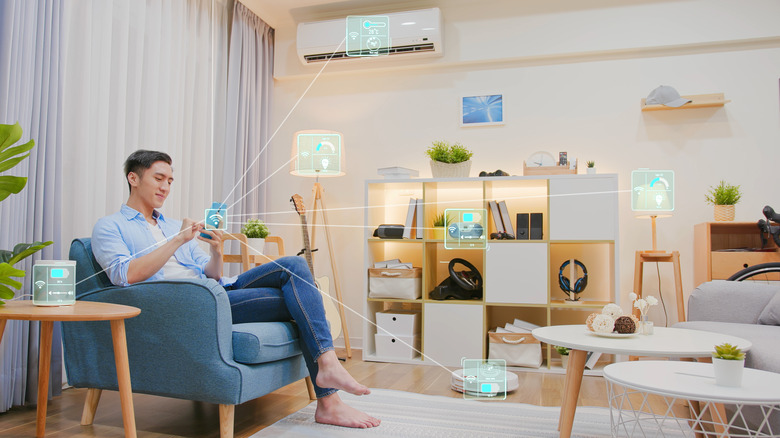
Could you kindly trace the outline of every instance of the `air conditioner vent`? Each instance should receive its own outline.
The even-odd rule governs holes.
[[[435,51],[434,43],[421,44],[400,46],[390,48],[387,55],[392,55],[413,53],[420,52],[430,52]],[[306,55],[305,59],[307,63],[321,62],[330,59],[339,59],[358,58],[355,56],[347,56],[346,51],[340,51],[333,53],[329,53]],[[370,52],[366,51],[363,55],[370,56]]]

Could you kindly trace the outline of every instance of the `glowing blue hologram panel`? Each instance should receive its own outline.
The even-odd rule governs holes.
[[[491,95],[467,96],[462,97],[461,108],[461,126],[491,125],[496,124],[501,124],[504,122],[503,113],[503,95],[499,94]]]
[[[389,16],[348,16],[346,19],[346,55],[352,57],[373,56],[388,55],[391,44],[391,40],[389,28]]]
[[[297,136],[297,156],[295,165],[298,173],[302,175],[338,175],[342,173],[341,166],[342,140],[340,133],[299,133]]]
[[[485,231],[487,228],[487,213],[486,209],[445,209],[445,215],[452,218],[452,222],[449,224],[445,234],[444,245],[446,249],[484,249],[488,246]]]
[[[223,230],[223,231],[228,229],[227,212],[227,208],[226,204],[215,202],[213,202],[211,208],[205,209],[204,228],[209,229]]]
[[[35,262],[33,268],[33,304],[37,306],[56,306],[71,305],[75,303],[75,296],[76,262],[69,260],[42,260]]]
[[[631,177],[632,185],[632,210],[651,214],[654,212],[669,212],[674,210],[674,171],[670,170],[659,170],[639,169],[632,171]]]
[[[465,358],[461,360],[463,368],[463,395],[464,399],[482,399],[505,400],[507,391],[506,361],[502,359],[467,359]]]

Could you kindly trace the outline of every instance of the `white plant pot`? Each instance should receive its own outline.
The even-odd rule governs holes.
[[[454,164],[450,163],[446,163],[430,160],[430,165],[433,178],[464,178],[469,176],[471,165],[471,160]]]
[[[565,371],[567,369],[568,365],[568,363],[569,355],[562,355],[561,358],[562,363],[562,367]]]
[[[596,174],[596,168],[588,167],[586,170],[587,174]]]
[[[744,364],[744,359],[740,360],[728,360],[716,358],[712,359],[714,369],[715,379],[715,383],[720,386],[737,387],[741,387]]]
[[[264,249],[265,239],[263,238],[247,238],[247,244],[249,247],[249,253],[258,255],[263,253]]]

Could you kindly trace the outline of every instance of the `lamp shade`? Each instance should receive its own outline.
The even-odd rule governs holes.
[[[291,151],[290,173],[297,176],[316,177],[333,177],[345,175],[345,154],[343,136],[340,132],[328,130],[303,130],[294,133]]]

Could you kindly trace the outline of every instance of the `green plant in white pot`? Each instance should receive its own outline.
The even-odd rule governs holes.
[[[263,254],[265,239],[269,234],[269,230],[267,226],[264,222],[258,219],[248,219],[241,229],[241,233],[247,236],[247,243],[250,248],[250,250],[256,254]]]
[[[713,359],[712,358],[716,384],[722,386],[738,387],[741,386],[742,377],[745,359],[745,353],[738,347],[725,343],[714,347],[715,351],[712,353]]]
[[[714,217],[716,221],[733,221],[735,216],[735,209],[734,205],[740,201],[741,197],[740,185],[733,185],[729,184],[724,181],[720,181],[719,185],[715,187],[710,187],[709,193],[705,195],[706,202],[714,206]]]
[[[471,166],[471,158],[474,154],[460,143],[450,144],[445,141],[434,141],[430,147],[425,151],[431,160],[430,162],[433,178],[456,178],[468,177]]]
[[[596,174],[595,161],[591,160],[589,161],[587,161],[587,168],[586,170],[587,174]]]
[[[570,350],[569,348],[555,345],[554,348],[559,355],[561,356],[562,366],[564,370],[567,369]]]

